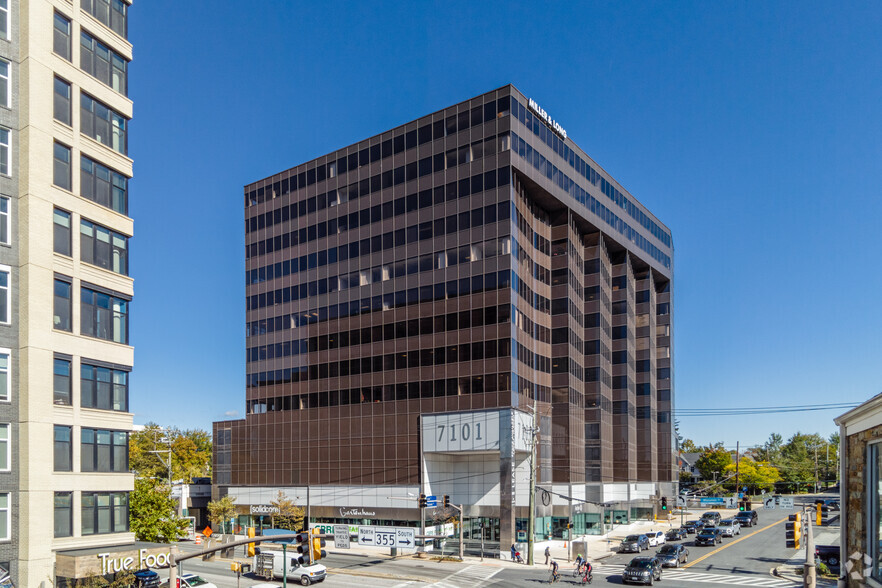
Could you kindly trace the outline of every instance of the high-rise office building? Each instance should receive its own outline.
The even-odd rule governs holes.
[[[672,408],[671,341],[673,247],[670,231],[569,138],[562,124],[510,85],[382,133],[245,187],[247,382],[245,419],[214,423],[216,493],[235,496],[245,523],[281,491],[302,504],[308,495],[313,523],[418,522],[417,494],[449,495],[471,521],[467,534],[507,546],[526,535],[531,432],[536,431],[538,537],[560,536],[569,522],[577,533],[599,533],[604,521],[650,515],[656,498],[672,493],[676,473]]]
[[[127,458],[127,440],[133,424],[128,402],[128,375],[133,363],[133,349],[129,344],[128,311],[134,288],[128,265],[128,244],[134,229],[128,210],[128,181],[132,174],[132,161],[128,156],[128,125],[133,112],[128,90],[128,66],[133,54],[127,33],[129,4],[120,0],[0,0],[0,561],[18,587],[54,586],[58,580],[94,570],[104,547],[135,542],[129,527],[128,496],[134,485]],[[87,566],[82,556],[91,548]]]

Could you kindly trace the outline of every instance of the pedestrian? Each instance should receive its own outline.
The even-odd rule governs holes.
[[[515,544],[512,544],[511,549],[511,559],[513,562],[516,561],[516,554],[517,552]]]
[[[549,563],[551,553],[550,552],[550,546],[546,546],[544,554],[545,556],[545,565],[548,565]]]

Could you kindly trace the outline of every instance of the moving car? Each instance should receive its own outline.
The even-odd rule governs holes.
[[[721,521],[717,526],[723,536],[732,537],[736,535],[740,535],[740,524],[734,519],[726,519]]]
[[[652,547],[661,545],[666,542],[665,533],[662,531],[654,532],[656,531],[652,531],[647,534],[649,541],[649,545]]]
[[[194,588],[198,587],[203,588],[217,588],[216,585],[195,574],[187,573],[179,577],[179,584],[180,588]],[[168,582],[164,582],[161,586],[161,588],[168,588]]]
[[[722,535],[719,529],[712,527],[706,527],[697,534],[694,543],[696,546],[703,545],[709,545],[713,546],[718,543],[722,543]]]
[[[682,527],[686,530],[688,534],[694,534],[701,531],[705,527],[704,521],[700,520],[695,520],[691,521],[687,521]]]
[[[650,548],[649,539],[644,533],[640,535],[628,535],[622,542],[619,551],[622,552],[633,552],[637,553]]]
[[[661,580],[662,568],[660,560],[654,557],[638,557],[631,560],[627,567],[622,571],[622,583],[635,583],[653,585],[655,580]]]
[[[839,499],[815,499],[815,505],[820,504],[827,507],[829,511],[840,511],[840,503]]]
[[[711,526],[717,525],[721,520],[721,516],[718,512],[714,511],[709,511],[702,514],[701,520],[705,521],[705,524]]]
[[[135,588],[158,588],[160,585],[160,578],[158,573],[149,569],[143,569],[134,573],[134,584]]]
[[[284,558],[281,552],[263,551],[254,556],[252,568],[256,576],[268,579],[281,578],[284,572],[288,580],[298,581],[304,586],[325,580],[327,573],[327,568],[323,565],[315,563],[311,565],[304,565],[299,562],[300,556],[295,553],[286,553]],[[283,559],[285,564],[283,570]]]
[[[681,527],[679,528],[673,528],[669,530],[666,534],[666,541],[675,541],[683,539],[687,537],[688,533],[685,527]]]
[[[687,563],[688,559],[688,551],[684,545],[680,544],[667,544],[657,551],[657,556],[663,567],[678,567],[682,563]]]
[[[753,510],[748,510],[737,513],[734,518],[742,527],[750,527],[754,525],[758,524],[758,515],[757,511]]]

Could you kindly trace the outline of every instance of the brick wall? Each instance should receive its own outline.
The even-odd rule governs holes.
[[[868,443],[882,439],[882,425],[848,436],[846,453],[847,457],[846,485],[847,495],[841,498],[847,503],[846,542],[845,559],[854,552],[867,553],[866,518],[866,482],[865,469],[867,457],[866,451]],[[848,587],[866,586],[864,583],[849,579]]]

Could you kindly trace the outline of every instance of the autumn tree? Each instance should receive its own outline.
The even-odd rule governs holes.
[[[683,453],[696,453],[700,451],[700,448],[696,445],[692,439],[684,439],[680,444],[680,451]]]
[[[766,462],[758,462],[745,456],[740,459],[738,463],[738,478],[739,486],[747,486],[749,494],[755,494],[761,490],[765,490],[770,491],[774,490],[775,485],[780,479],[780,475],[778,469]],[[725,467],[725,471],[726,475],[735,474],[736,470],[736,464],[730,464]],[[734,488],[734,479],[731,485]],[[737,492],[741,488],[736,488]]]
[[[304,509],[298,506],[280,490],[275,500],[270,501],[271,505],[279,509],[279,513],[272,515],[272,527],[279,529],[284,529],[294,531],[300,531],[304,529],[304,520],[305,514]]]
[[[130,466],[138,476],[165,479],[169,477],[168,464],[169,454],[171,461],[171,478],[189,483],[196,477],[209,477],[211,472],[212,441],[209,433],[201,429],[183,430],[172,428],[167,430],[154,423],[148,423],[143,430],[134,432],[130,436]]]
[[[730,453],[723,447],[721,443],[704,448],[701,455],[696,461],[695,465],[705,480],[713,480],[717,476],[721,476],[725,469],[732,461]]]
[[[222,533],[227,521],[236,516],[237,512],[235,502],[235,498],[229,495],[226,495],[218,500],[208,502],[207,508],[209,521],[220,527]]]
[[[176,541],[186,535],[187,520],[177,517],[175,500],[170,496],[170,488],[158,480],[151,478],[137,477],[135,481],[135,487],[130,499],[130,527],[137,540],[142,541],[167,543]]]

